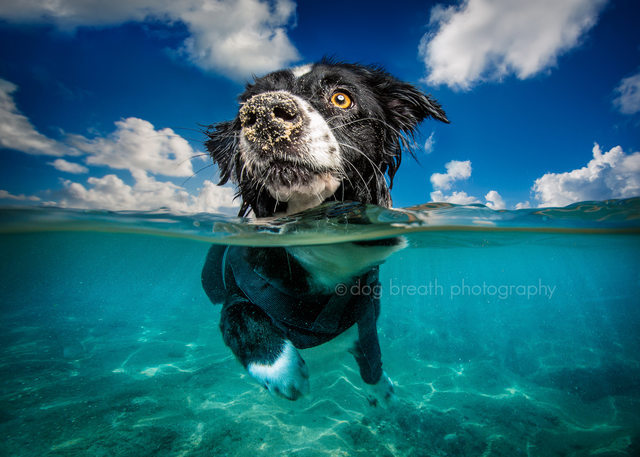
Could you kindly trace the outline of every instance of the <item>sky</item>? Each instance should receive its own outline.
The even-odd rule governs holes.
[[[218,171],[205,154],[203,127],[233,118],[237,112],[237,98],[248,81],[273,70],[313,62],[327,55],[344,61],[381,65],[396,77],[414,84],[441,102],[452,124],[425,120],[415,138],[415,160],[406,155],[391,191],[395,208],[441,200],[461,204],[482,203],[494,209],[563,206],[577,202],[640,196],[640,3],[634,0],[489,0],[377,2],[373,1],[251,0],[59,0],[55,2],[0,0],[0,205],[28,205],[115,210],[155,210],[163,207],[178,213],[214,212],[234,214],[239,204],[230,185],[217,186]]]

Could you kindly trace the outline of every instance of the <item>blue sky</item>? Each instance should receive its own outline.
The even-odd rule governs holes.
[[[403,2],[255,0],[111,0],[61,0],[57,2],[25,1],[0,3],[0,205],[19,204],[124,210],[150,210],[163,207],[179,212],[234,212],[233,189],[216,186],[217,171],[203,154],[201,126],[233,118],[237,110],[236,98],[251,75],[314,61],[328,54],[347,61],[381,64],[399,78],[412,82],[439,100],[453,123],[424,122],[416,139],[417,162],[407,157],[398,173],[392,194],[395,206],[402,207],[432,201],[485,204],[496,209],[564,205],[579,201],[640,196],[640,4],[634,0],[471,0],[456,2],[407,1]]]

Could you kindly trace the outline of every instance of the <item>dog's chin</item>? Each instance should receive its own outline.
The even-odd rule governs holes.
[[[278,201],[287,203],[287,207],[286,214],[293,214],[317,206],[334,194],[340,185],[341,181],[335,173],[329,172],[314,172],[294,167],[287,167],[285,172],[275,174],[275,178],[266,183],[266,187],[272,197]]]

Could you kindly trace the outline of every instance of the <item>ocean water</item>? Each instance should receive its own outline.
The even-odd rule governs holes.
[[[582,203],[565,208],[495,211],[479,206],[426,205],[406,210],[389,210],[350,204],[326,206],[295,218],[255,222],[213,215],[178,216],[162,211],[151,213],[118,213],[48,209],[3,209],[0,217],[0,456],[435,456],[587,456],[612,457],[640,455],[640,199]],[[385,372],[394,380],[397,399],[389,405],[372,406],[348,347],[350,334],[326,345],[301,351],[310,371],[311,394],[295,402],[274,398],[252,381],[222,342],[218,327],[221,306],[210,303],[200,286],[200,271],[210,243],[273,246],[334,243],[404,235],[409,247],[391,256],[380,269],[382,312],[378,324]]]

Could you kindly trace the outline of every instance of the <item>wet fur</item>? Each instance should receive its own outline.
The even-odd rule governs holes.
[[[220,185],[232,181],[237,187],[241,206],[239,216],[253,215],[260,218],[290,214],[329,201],[349,201],[391,207],[390,187],[417,125],[427,117],[448,122],[445,114],[437,102],[410,84],[400,81],[378,67],[336,62],[325,59],[317,64],[271,73],[249,84],[239,100],[241,109],[235,119],[210,126],[206,147],[220,171]],[[214,246],[210,250],[203,272],[203,287],[213,302],[224,301],[220,325],[225,342],[252,376],[272,393],[294,400],[308,391],[308,371],[303,360],[281,329],[234,284],[221,291],[219,279],[224,247]],[[342,248],[249,248],[243,260],[264,276],[275,280],[296,294],[313,293],[332,294],[337,283],[350,281],[381,263],[393,252],[403,247],[401,239],[351,244]],[[387,398],[393,390],[391,380],[380,371],[381,361],[373,369],[356,342],[353,353],[365,382],[377,385]],[[348,110],[331,105],[330,97],[337,91],[347,93],[355,102]],[[346,251],[359,261],[350,263]],[[277,120],[271,112],[278,103]]]

